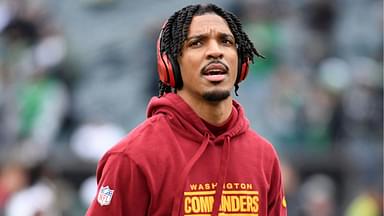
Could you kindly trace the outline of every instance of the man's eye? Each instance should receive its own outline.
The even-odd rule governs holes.
[[[234,42],[232,40],[228,39],[223,39],[222,42],[223,43],[230,46],[234,45]]]
[[[191,41],[189,44],[190,47],[198,47],[202,45],[201,41],[197,40],[198,41]]]

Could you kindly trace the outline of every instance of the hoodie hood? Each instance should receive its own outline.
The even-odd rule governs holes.
[[[234,116],[235,120],[229,125],[228,130],[216,138],[206,126],[203,121],[192,109],[179,95],[173,93],[169,93],[159,98],[154,96],[149,103],[147,110],[147,117],[149,118],[153,116],[161,114],[166,115],[170,119],[170,123],[179,130],[186,136],[191,139],[197,141],[201,140],[204,136],[208,135],[216,141],[221,140],[228,136],[232,138],[243,133],[248,130],[249,126],[249,121],[244,117],[244,112],[240,104],[233,100],[233,109],[237,109],[236,110],[237,115]]]

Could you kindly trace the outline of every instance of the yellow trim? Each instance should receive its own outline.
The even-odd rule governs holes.
[[[184,192],[185,197],[186,196],[201,195],[214,195],[216,191],[194,191],[192,192]]]
[[[287,206],[287,202],[285,198],[285,196],[284,196],[282,201],[282,205],[285,209]]]
[[[219,216],[223,216],[227,215],[234,216],[258,216],[258,213],[219,213]]]
[[[223,191],[223,194],[240,194],[253,195],[257,195],[260,193],[257,191]]]
[[[186,214],[183,216],[211,216],[211,214]]]
[[[217,192],[215,191],[194,191],[190,192],[184,192],[185,197],[186,196],[203,195],[213,195]],[[222,194],[238,194],[253,195],[257,195],[260,193],[257,191],[230,191],[226,190],[222,192],[224,193]]]
[[[256,213],[219,213],[219,216],[227,216],[225,215],[232,216],[258,216],[258,214]],[[186,214],[183,216],[211,216],[211,214]]]

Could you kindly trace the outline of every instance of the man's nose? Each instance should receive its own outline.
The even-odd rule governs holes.
[[[219,44],[215,41],[213,43],[213,41],[208,44],[207,53],[207,55],[206,53],[208,59],[219,59],[223,58],[224,53]]]

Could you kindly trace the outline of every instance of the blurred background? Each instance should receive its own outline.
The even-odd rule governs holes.
[[[172,13],[188,4],[203,2],[182,0],[143,0],[139,1],[119,0],[0,0],[0,215],[15,216],[60,215],[83,215],[96,192],[95,173],[97,162],[103,153],[145,118],[146,105],[151,97],[158,94],[155,44],[162,24]],[[237,100],[242,103],[253,128],[272,142],[281,156],[289,216],[383,216],[383,2],[379,0],[222,0],[212,2],[238,15],[255,46],[267,59],[254,62],[246,81],[241,83]]]

